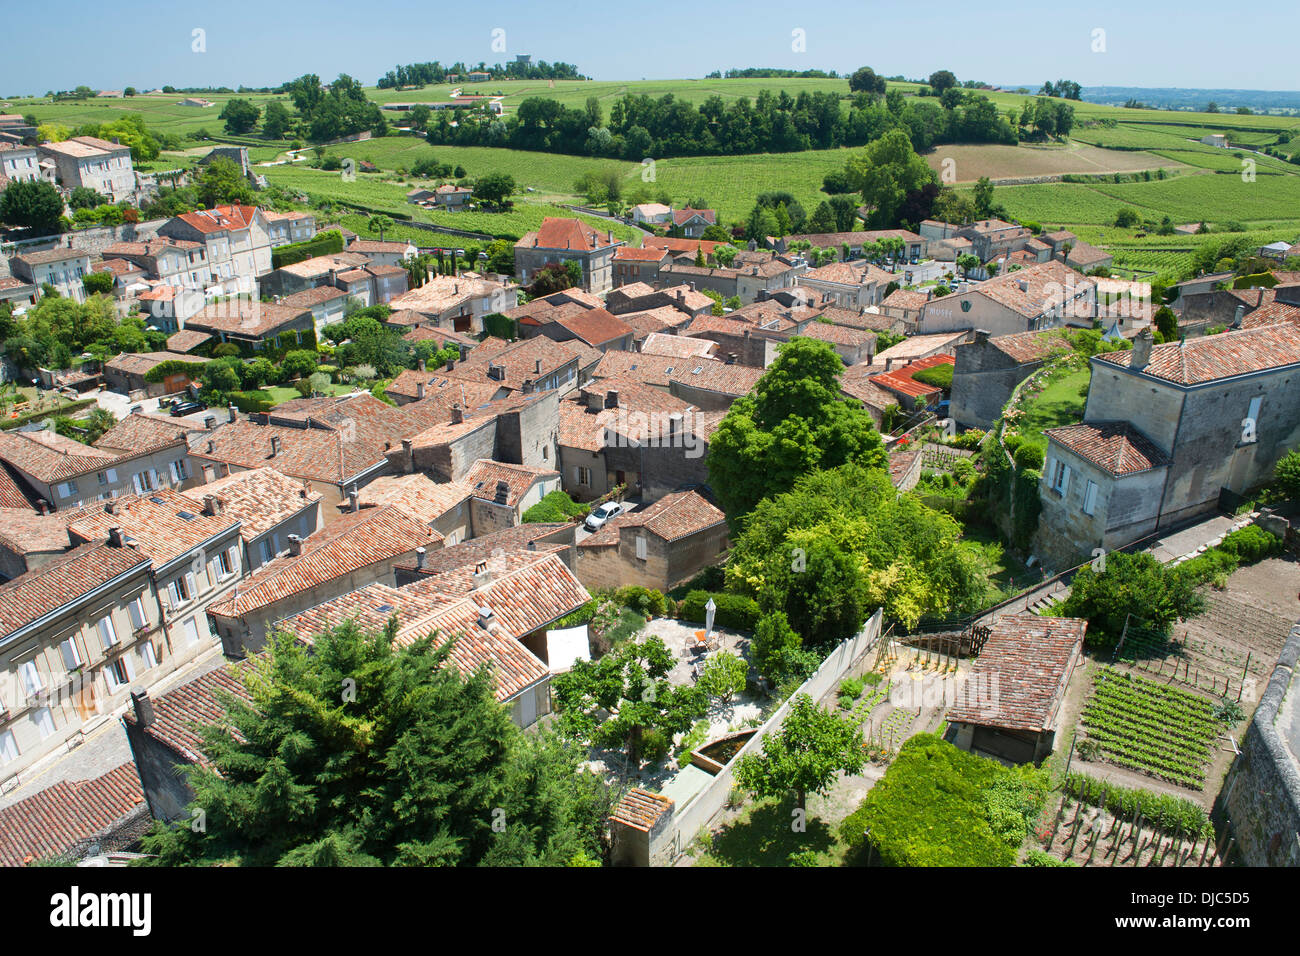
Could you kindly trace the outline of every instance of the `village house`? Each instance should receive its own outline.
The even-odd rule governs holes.
[[[561,522],[535,522],[493,532],[433,551],[417,554],[414,560],[399,562],[394,566],[397,587],[401,588],[410,583],[458,569],[477,566],[504,552],[525,550],[543,554],[554,554],[571,570],[576,542],[577,524],[571,521]]]
[[[206,246],[200,242],[159,237],[143,241],[113,243],[103,250],[102,255],[106,263],[131,263],[141,270],[148,290],[138,295],[142,305],[148,303],[148,310],[162,331],[175,331],[206,304],[205,291],[213,280],[213,272],[206,258]]]
[[[639,248],[623,246],[616,250],[613,260],[613,269],[612,284],[616,288],[633,283],[643,282],[652,285],[658,282],[661,267],[670,261],[671,257],[667,250],[660,248],[647,246]]]
[[[437,419],[403,445],[401,461],[394,464],[393,472],[422,471],[443,482],[464,480],[480,459],[550,470],[556,466],[558,452],[558,394],[554,389],[517,395],[469,408],[456,404],[440,410]]]
[[[99,857],[133,846],[152,823],[134,763],[127,761],[91,779],[59,780],[0,808],[0,866],[17,867],[33,865],[39,861],[56,860],[82,863],[92,854]]]
[[[320,340],[324,326],[340,323],[345,320],[349,296],[347,292],[331,285],[323,285],[297,292],[280,298],[277,304],[281,307],[298,311],[306,309],[310,311],[316,340]]]
[[[257,468],[214,479],[191,491],[190,496],[203,502],[205,508],[212,508],[208,498],[215,498],[223,513],[240,522],[241,562],[246,573],[250,573],[288,549],[289,540],[292,535],[305,539],[321,527],[323,517],[320,512],[321,495],[302,481],[293,479],[271,468]]]
[[[108,360],[103,365],[104,382],[109,389],[125,395],[133,401],[140,401],[146,398],[175,394],[184,390],[199,373],[203,360],[187,354],[164,351],[147,353],[123,353]],[[186,370],[177,371],[167,375],[157,382],[149,382],[146,377],[155,367],[171,362],[187,362]]]
[[[67,750],[112,717],[114,710],[124,705],[132,682],[150,683],[180,667],[200,651],[198,645],[175,645],[164,636],[163,615],[150,575],[152,560],[118,536],[110,541],[103,540],[74,547],[38,568],[0,586],[0,785],[8,783],[42,759]]]
[[[643,354],[664,356],[683,359],[692,358],[716,358],[717,344],[707,340],[660,332],[652,332],[644,338],[639,349]]]
[[[10,303],[14,310],[14,316],[25,314],[27,306],[36,304],[39,296],[39,288],[33,283],[9,276],[0,278],[0,303]]]
[[[206,250],[206,258],[216,293],[224,295],[254,295],[257,290],[257,277],[271,270],[271,244],[266,220],[258,208],[247,205],[228,205],[186,213],[168,220],[157,229],[160,236],[202,243]]]
[[[8,259],[12,276],[38,289],[47,284],[53,286],[60,296],[80,302],[85,302],[86,294],[82,279],[91,272],[89,255],[84,251],[71,248],[58,247],[53,249],[20,253]]]
[[[406,260],[413,258],[418,252],[418,248],[410,241],[374,240],[355,237],[346,247],[345,252],[364,255],[375,265],[384,266],[399,266]]]
[[[684,325],[686,319],[711,314],[715,303],[712,298],[699,291],[691,283],[655,289],[647,281],[625,285],[607,293],[605,305],[608,311],[621,317],[631,313],[650,311],[670,307],[682,314],[678,321]]]
[[[932,297],[932,288],[914,290],[898,288],[880,301],[880,314],[899,320],[900,326],[899,331],[911,334],[915,333],[925,305]]]
[[[669,494],[642,510],[621,515],[609,520],[600,530],[578,543],[574,570],[583,584],[593,588],[614,588],[636,585],[667,591],[689,580],[705,568],[722,562],[730,545],[725,515],[697,490],[687,490]]]
[[[548,494],[561,488],[561,474],[551,467],[538,467],[495,461],[486,458],[477,460],[468,470],[459,483],[471,490],[471,524],[475,535],[487,534],[519,525],[525,512]]]
[[[261,650],[274,623],[371,583],[389,583],[393,581],[392,566],[396,560],[413,557],[418,547],[437,548],[443,545],[440,536],[398,509],[388,506],[347,513],[306,539],[295,536],[288,537],[288,552],[262,565],[223,600],[209,605],[207,611],[227,656],[240,657]]]
[[[688,207],[672,210],[671,217],[672,232],[687,238],[700,238],[706,229],[717,224],[717,216],[715,211],[710,209],[695,209]]]
[[[311,213],[300,211],[277,212],[270,210],[262,210],[262,216],[266,224],[267,235],[270,246],[274,248],[284,245],[311,240],[316,234],[315,216]]]
[[[759,301],[774,292],[791,287],[797,283],[808,268],[805,260],[792,256],[778,255],[769,251],[739,251],[730,267],[698,267],[693,264],[674,261],[661,266],[659,273],[659,283],[664,286],[688,285],[702,292],[707,290],[718,293],[724,301],[737,296],[743,305]]]
[[[630,218],[638,225],[648,224],[653,225],[661,225],[667,223],[674,213],[671,207],[662,203],[641,203],[632,207],[629,211]]]
[[[487,341],[458,360],[449,361],[443,371],[446,378],[493,385],[497,387],[496,398],[556,389],[562,397],[578,384],[580,370],[598,362],[600,353],[576,338],[559,343],[547,336],[539,336],[510,343]]]
[[[541,334],[557,342],[563,343],[575,340],[602,353],[612,350],[627,351],[632,348],[634,333],[632,328],[603,308],[597,308],[559,317],[553,321],[543,324],[540,328]]]
[[[998,419],[1015,386],[1039,369],[1050,356],[1070,349],[1069,337],[1059,328],[992,337],[986,330],[976,330],[973,341],[957,345],[954,351],[955,360],[950,413],[958,427],[988,429]]]
[[[866,262],[837,262],[807,271],[800,276],[799,285],[816,291],[822,295],[820,302],[860,312],[869,306],[880,306],[886,287],[896,279],[892,274]]]
[[[475,490],[464,481],[438,482],[418,471],[408,474],[381,476],[356,493],[350,494],[350,501],[339,505],[340,509],[357,510],[379,507],[394,507],[441,536],[446,549],[475,536],[471,501]]]
[[[322,286],[342,287],[335,282],[339,275],[364,269],[370,262],[369,257],[358,253],[337,253],[313,257],[299,262],[287,264],[258,277],[260,296],[285,296]]]
[[[52,510],[63,511],[133,493],[146,494],[165,487],[183,486],[193,477],[186,450],[184,425],[140,414],[127,416],[90,446],[50,431],[0,431],[0,458],[11,470],[30,499],[43,502]]]
[[[289,349],[298,347],[306,341],[309,346],[314,345],[316,319],[311,307],[294,305],[265,303],[259,300],[240,297],[211,304],[191,317],[186,323],[186,329],[208,333],[223,343],[229,342],[242,346],[251,353],[268,349]]]
[[[396,312],[407,311],[419,314],[424,325],[470,334],[483,333],[483,317],[493,313],[507,313],[517,307],[519,286],[507,277],[490,277],[467,271],[457,276],[434,275],[423,285],[406,291],[390,300],[389,305]]]
[[[36,181],[42,179],[38,152],[35,147],[0,141],[0,193],[11,182]]]
[[[1092,356],[1092,381],[1082,423],[1047,430],[1048,448],[1040,491],[1043,506],[1035,545],[1045,563],[1064,568],[1099,547],[1109,551],[1229,503],[1270,476],[1277,460],[1300,442],[1300,406],[1293,399],[1300,369],[1300,327],[1284,323],[1153,346],[1150,330],[1140,331],[1131,349]]]
[[[613,274],[612,263],[616,250],[626,244],[624,240],[616,239],[612,232],[601,233],[577,219],[546,217],[538,231],[525,234],[514,246],[515,275],[523,286],[531,283],[537,272],[549,265],[576,262],[582,267],[582,290],[592,293],[602,293],[612,288]]]
[[[948,710],[949,738],[959,748],[1011,764],[1039,763],[1054,751],[1067,688],[1080,659],[1088,622],[1082,619],[1047,617],[1031,614],[1004,615],[993,624],[966,682],[958,687],[956,704]]]
[[[917,372],[943,365],[953,366],[954,362],[953,356],[946,354],[937,354],[869,376],[871,384],[895,396],[895,402],[905,410],[918,411],[938,400],[944,391],[941,387],[919,381],[914,377]]]
[[[59,142],[41,143],[36,147],[41,157],[54,164],[57,184],[66,192],[78,187],[87,187],[115,202],[134,199],[137,184],[129,146],[89,136],[78,136]]]
[[[954,293],[929,300],[923,307],[917,329],[922,335],[964,329],[986,329],[993,337],[1070,324],[1090,329],[1097,314],[1096,281],[1085,277],[1057,260],[1006,273]]]
[[[778,238],[773,247],[779,252],[784,252],[794,243],[808,242],[812,248],[835,250],[842,253],[844,246],[849,246],[849,259],[862,259],[864,246],[886,239],[900,239],[904,245],[899,259],[916,263],[927,258],[928,241],[920,235],[905,229],[888,229],[793,235]]]

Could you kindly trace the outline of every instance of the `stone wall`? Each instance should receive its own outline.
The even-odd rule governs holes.
[[[52,236],[0,244],[0,278],[11,277],[9,257],[27,252],[42,251],[67,246],[86,252],[93,261],[100,258],[104,249],[117,242],[132,241],[142,241],[156,236],[158,228],[168,220],[153,220],[135,224],[125,224],[114,227],[98,227]]]
[[[1300,702],[1300,681],[1295,674],[1300,653],[1300,624],[1293,628],[1253,718],[1217,809],[1225,811],[1237,851],[1247,866],[1300,866],[1300,753]]]
[[[977,334],[976,341],[958,346],[954,351],[956,359],[951,394],[951,416],[959,426],[989,429],[1001,415],[1002,409],[1016,386],[1044,364],[1041,359],[1017,365],[1000,349],[993,346],[988,339]]]

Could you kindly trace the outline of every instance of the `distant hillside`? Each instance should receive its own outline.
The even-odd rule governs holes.
[[[1154,108],[1177,110],[1204,110],[1208,103],[1214,102],[1221,111],[1230,112],[1244,106],[1255,112],[1285,113],[1292,114],[1300,112],[1300,92],[1216,89],[1142,88],[1132,87],[1083,87],[1082,100],[1099,104],[1121,106],[1132,99]]]

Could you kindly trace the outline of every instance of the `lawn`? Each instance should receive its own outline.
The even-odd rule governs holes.
[[[1064,365],[1048,375],[1046,385],[1037,393],[1025,395],[1023,402],[1024,418],[1017,424],[1017,431],[1026,441],[1046,449],[1047,441],[1043,433],[1045,429],[1081,422],[1086,404],[1086,395],[1090,380],[1090,370],[1088,366],[1077,368]]]
[[[782,799],[768,798],[753,802],[734,820],[715,833],[709,834],[693,845],[688,852],[703,852],[695,858],[694,866],[723,867],[787,866],[790,854],[811,851],[817,855],[818,864],[824,866],[843,866],[851,848],[841,840],[837,830],[816,816],[808,814],[805,832],[795,832],[790,824],[796,804],[793,795]]]

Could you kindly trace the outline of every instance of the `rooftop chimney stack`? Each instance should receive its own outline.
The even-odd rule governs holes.
[[[39,499],[37,502],[37,508],[42,516],[49,515],[50,511],[49,503],[44,499]]]
[[[281,447],[281,440],[280,436],[271,436],[271,457],[275,457],[280,453]]]
[[[353,513],[357,513],[359,510],[359,495],[356,487],[352,487],[348,492],[349,506],[349,510]]]
[[[451,422],[454,424],[459,424],[464,422],[464,409],[458,404],[454,404],[451,409]]]
[[[588,409],[594,411],[601,411],[604,407],[604,397],[598,392],[592,391],[587,393],[587,401]]]
[[[1149,363],[1152,349],[1153,337],[1150,328],[1143,328],[1134,339],[1130,367],[1134,371],[1143,370]]]
[[[426,384],[422,382],[417,384],[417,399],[422,400],[426,397]]]
[[[292,534],[288,536],[289,552],[291,556],[297,556],[301,554],[302,548],[302,538],[296,534]]]
[[[416,558],[416,569],[424,569],[427,552],[425,547],[421,546],[416,548],[415,552]]]
[[[124,540],[121,527],[117,526],[113,526],[108,529],[108,545],[115,548],[120,548],[124,546]]]
[[[426,371],[426,361],[423,357],[418,362],[418,370],[422,372]]]
[[[143,406],[138,404],[131,406],[130,410],[130,414],[135,415],[143,413]]]
[[[147,689],[142,689],[131,691],[131,698],[138,727],[142,729],[149,727],[154,722],[155,716],[154,708]]]
[[[203,513],[208,516],[215,516],[221,514],[221,505],[219,500],[215,495],[209,494],[203,496]]]
[[[215,428],[217,420],[215,416],[206,416],[204,420],[204,427],[208,430],[212,430]]]
[[[228,407],[229,422],[237,422],[237,407],[232,403]]]
[[[414,460],[413,439],[402,439],[403,459],[403,466],[406,473],[412,473],[414,470]]]

